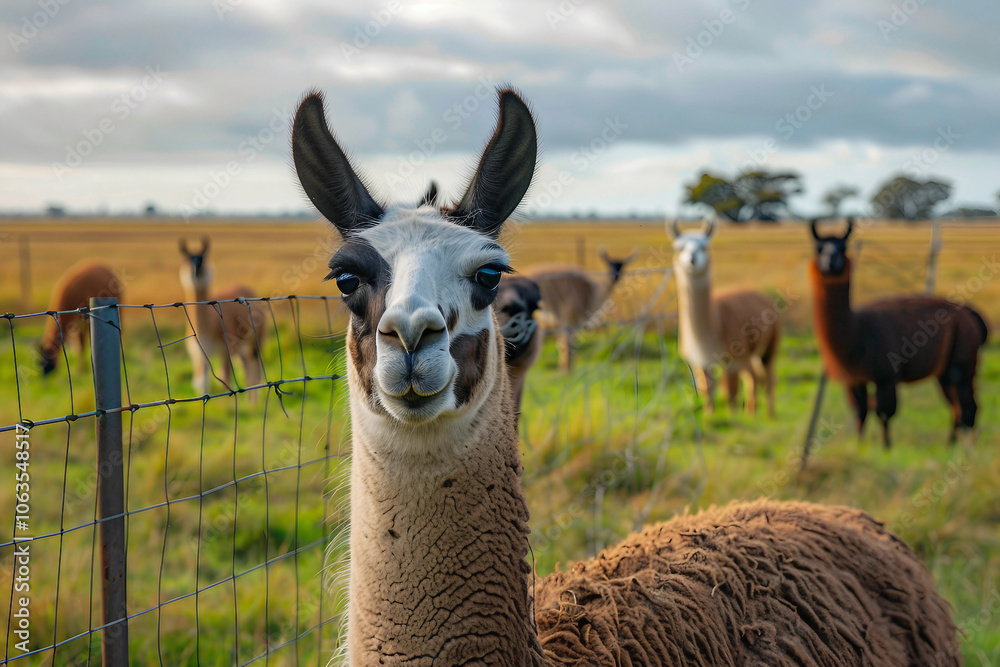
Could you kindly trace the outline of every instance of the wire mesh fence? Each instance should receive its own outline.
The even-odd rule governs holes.
[[[112,653],[108,640],[124,641],[129,664],[326,664],[338,650],[346,603],[327,582],[347,553],[346,475],[349,465],[347,389],[344,377],[344,316],[337,297],[289,297],[98,307],[72,321],[52,312],[4,316],[0,378],[18,399],[0,407],[0,434],[12,444],[0,469],[12,471],[13,483],[0,484],[0,507],[11,517],[0,535],[0,581],[10,586],[0,610],[7,619],[5,663],[96,665]],[[571,376],[558,373],[551,359],[528,386],[521,422],[528,485],[584,450],[600,453],[584,497],[554,498],[555,511],[540,513],[531,538],[534,548],[551,551],[570,547],[552,540],[571,525],[584,526],[586,554],[594,554],[624,529],[604,516],[605,501],[614,492],[644,490],[646,501],[632,508],[629,523],[641,526],[664,494],[677,494],[678,479],[701,480],[683,491],[696,504],[706,485],[700,405],[688,368],[675,349],[676,305],[671,268],[654,264],[652,256],[625,269],[610,301],[576,334],[585,362]],[[222,302],[265,313],[263,319],[247,319],[258,332],[259,375],[238,364],[230,378],[224,360],[238,356],[228,344],[211,356],[207,388],[201,388],[191,355],[208,348],[191,333],[201,317],[222,318]],[[73,329],[94,328],[112,310],[121,317],[110,333],[120,349],[103,368],[86,349],[61,345],[55,373],[45,377],[36,363],[35,345],[44,328],[55,329],[59,342],[80,340]],[[103,597],[111,577],[104,531],[116,522],[122,524],[122,614],[117,618]],[[121,418],[120,450],[99,459],[98,422],[113,415]],[[121,511],[103,509],[104,482],[121,467]],[[118,404],[102,403],[97,380],[110,375],[122,388]],[[593,280],[607,279],[607,272],[591,271]],[[674,441],[695,444],[677,452]]]
[[[345,601],[332,595],[327,581],[346,552],[346,493],[343,481],[349,462],[343,320],[338,297],[293,297],[136,305],[97,305],[77,311],[6,315],[0,376],[17,398],[0,409],[0,434],[11,441],[3,467],[25,482],[0,485],[0,505],[11,518],[0,536],[0,580],[9,587],[0,612],[8,621],[3,661],[18,664],[141,664],[326,664],[338,648]],[[628,293],[624,308],[613,303],[580,332],[583,342],[610,364],[635,346],[629,332],[662,338],[673,300],[667,293],[670,269],[642,267],[624,276],[618,289]],[[193,333],[204,316],[222,319],[223,303],[263,311],[267,317],[247,320],[259,331],[260,380],[238,363],[228,379],[225,359],[239,360],[227,337],[224,352],[215,352]],[[38,364],[37,342],[47,327],[59,343],[54,372],[46,375]],[[102,419],[121,422],[117,449],[101,454]],[[210,359],[208,388],[200,387],[191,342]],[[594,389],[594,377],[589,371],[564,385],[565,394]],[[121,386],[121,399],[102,398],[101,383]],[[107,600],[119,566],[121,601]],[[108,543],[107,532],[121,525],[120,543]],[[634,308],[633,289],[653,295]],[[94,331],[89,351],[81,331]],[[120,489],[108,483],[120,469]],[[121,510],[106,504],[116,494]],[[102,348],[113,361],[101,361]]]
[[[6,342],[0,373],[18,399],[4,406],[0,431],[15,444],[6,448],[11,482],[0,486],[0,504],[11,518],[0,536],[0,578],[9,587],[0,608],[7,621],[4,661],[13,664],[99,664],[110,656],[120,657],[104,664],[126,664],[108,642],[127,635],[128,664],[326,664],[336,650],[342,609],[323,584],[325,551],[340,549],[346,526],[335,507],[342,493],[336,482],[345,466],[346,387],[340,374],[343,340],[332,319],[338,298],[286,297],[243,301],[263,304],[271,336],[263,339],[261,382],[246,387],[242,368],[226,386],[219,372],[222,356],[212,358],[212,380],[205,394],[195,392],[186,343],[191,336],[192,311],[202,308],[217,312],[216,302],[94,308],[68,327],[95,327],[109,311],[121,312],[122,327],[111,330],[123,354],[100,364],[101,339],[95,328],[94,354],[62,348],[55,373],[46,377],[38,370],[34,344],[45,325],[61,330],[67,321],[53,313],[6,316]],[[121,581],[123,618],[116,618],[106,597],[110,548],[128,562]],[[95,425],[113,415],[121,418],[122,434],[117,452],[99,459]],[[108,481],[116,467],[122,470],[121,512],[107,512]],[[112,385],[120,379],[122,399],[117,407],[104,403],[98,386],[110,376]],[[107,543],[106,530],[114,523],[123,524],[123,541],[116,547]],[[59,330],[59,340],[75,339],[71,331]]]

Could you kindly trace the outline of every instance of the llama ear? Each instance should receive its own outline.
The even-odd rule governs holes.
[[[853,218],[847,218],[847,229],[844,235],[842,240],[846,241],[851,234],[853,229],[854,222]]]
[[[189,258],[191,257],[191,254],[187,247],[186,240],[182,238],[179,241],[179,248],[181,253],[185,256]]]
[[[520,203],[532,180],[537,156],[537,138],[535,125],[530,110],[515,92],[509,89],[499,91],[499,109],[497,127],[485,149],[467,191],[449,214],[458,223],[480,231],[496,239],[503,224]]]
[[[678,224],[678,220],[676,218],[671,221],[666,221],[665,224],[667,234],[672,240],[676,240],[680,236],[680,232]]]
[[[438,190],[436,182],[432,180],[428,189],[423,196],[418,206],[435,206],[437,201],[438,194]]]
[[[210,245],[210,238],[206,236],[202,238],[202,246],[201,250],[199,254],[206,255],[209,249]]]
[[[631,252],[622,262],[623,267],[628,264],[632,262],[639,257],[640,253],[640,249],[635,247],[634,246]]]
[[[817,227],[818,223],[818,219],[815,218],[810,221],[810,227],[813,238],[817,241],[821,240],[821,237],[819,236]]]
[[[296,113],[293,124],[292,141],[293,162],[300,182],[304,191],[318,211],[331,222],[345,238],[376,224],[384,212],[382,207],[375,201],[353,169],[348,158],[331,133],[325,119],[322,96],[318,93],[311,93],[303,100]]]
[[[601,246],[598,251],[598,255],[600,259],[606,262],[610,262],[605,246]]]
[[[703,232],[707,240],[710,239],[716,231],[717,225],[716,217],[714,211],[712,213],[705,217],[704,221]]]

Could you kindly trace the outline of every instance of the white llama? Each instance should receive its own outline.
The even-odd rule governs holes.
[[[847,508],[764,501],[734,505],[650,527],[594,559],[534,583],[528,561],[528,509],[522,486],[514,397],[504,362],[503,343],[491,304],[510,259],[496,237],[526,192],[534,172],[537,143],[532,115],[515,92],[500,91],[498,124],[463,197],[452,207],[387,208],[371,197],[327,127],[320,95],[311,93],[302,103],[295,118],[292,143],[295,167],[306,194],[344,238],[329,266],[351,315],[346,344],[352,432],[351,510],[348,659],[354,666],[557,665],[888,665],[959,664],[955,627],[927,571],[904,543],[861,512]]]

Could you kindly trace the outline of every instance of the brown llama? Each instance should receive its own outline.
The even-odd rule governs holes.
[[[608,268],[608,275],[602,279],[596,278],[580,267],[567,264],[552,264],[538,265],[525,270],[524,275],[536,282],[541,291],[542,305],[537,317],[538,322],[546,329],[555,332],[559,358],[559,366],[565,373],[572,370],[576,349],[576,336],[580,330],[598,323],[605,315],[605,305],[621,277],[624,267],[636,258],[638,251],[623,259],[610,258],[603,247],[598,254]]]
[[[253,288],[243,285],[236,285],[208,292],[214,276],[206,261],[210,243],[206,236],[199,252],[190,252],[184,240],[180,240],[180,250],[186,259],[180,270],[180,279],[188,300],[197,302],[220,301],[224,303],[195,305],[193,318],[188,317],[188,334],[186,344],[193,367],[193,388],[198,395],[207,394],[211,368],[210,360],[214,355],[221,358],[220,380],[230,389],[233,370],[232,355],[239,356],[244,366],[247,387],[258,384],[261,374],[261,350],[266,332],[266,306],[259,302],[240,303],[232,300],[242,298],[256,298]],[[257,397],[252,391],[248,397],[251,402]]]
[[[123,283],[117,273],[105,264],[90,259],[75,265],[62,275],[53,290],[49,307],[49,311],[69,311],[87,307],[91,297],[113,297],[121,301],[123,293]],[[89,332],[89,322],[86,315],[75,312],[61,312],[47,321],[40,347],[40,363],[43,374],[47,375],[54,371],[65,341],[74,339],[80,348],[79,366],[85,370],[87,364],[84,352]]]
[[[744,378],[747,391],[746,408],[748,413],[756,414],[757,380],[764,379],[769,416],[774,417],[775,360],[780,340],[779,314],[772,299],[759,291],[740,288],[713,293],[709,242],[716,228],[714,216],[708,220],[702,231],[681,233],[675,221],[667,226],[667,233],[672,238],[675,251],[673,263],[678,299],[678,340],[680,355],[691,366],[698,392],[703,395],[707,413],[714,412],[715,375],[721,373],[731,414],[736,412],[740,376]]]
[[[826,373],[831,378],[844,384],[856,412],[858,433],[860,438],[869,407],[868,384],[874,383],[876,412],[883,425],[883,442],[886,449],[891,445],[889,421],[897,409],[896,385],[936,376],[953,414],[953,423],[948,442],[954,442],[959,428],[971,431],[975,425],[976,407],[974,384],[979,350],[988,339],[988,328],[982,316],[970,307],[940,298],[924,296],[905,296],[882,299],[859,309],[852,309],[850,299],[851,260],[846,255],[847,243],[854,223],[849,218],[844,236],[819,236],[816,219],[810,224],[817,254],[809,267],[815,300],[814,307],[815,330]]]
[[[505,342],[505,359],[510,377],[516,410],[520,413],[523,390],[527,372],[537,361],[541,353],[543,339],[543,335],[534,318],[534,313],[539,307],[541,300],[541,293],[538,284],[527,278],[506,276],[501,281],[493,306],[501,333]]]

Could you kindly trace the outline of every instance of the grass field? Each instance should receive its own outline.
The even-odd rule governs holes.
[[[963,648],[968,665],[1000,665],[1000,345],[994,342],[983,354],[979,383],[980,429],[974,446],[945,446],[949,412],[931,382],[902,388],[893,450],[883,452],[873,423],[860,443],[856,441],[842,390],[831,385],[821,416],[817,447],[803,475],[797,466],[821,367],[809,329],[810,296],[804,277],[811,246],[803,227],[722,228],[713,253],[718,284],[747,283],[783,295],[790,305],[778,368],[778,416],[774,421],[722,412],[707,418],[691,390],[687,367],[677,359],[673,320],[660,318],[645,328],[611,326],[585,335],[578,368],[568,377],[559,373],[551,342],[528,380],[521,429],[535,568],[542,575],[613,543],[644,523],[729,500],[769,496],[851,504],[880,517],[909,542],[928,565],[965,633]],[[320,542],[342,531],[344,490],[336,481],[349,466],[344,386],[336,380],[286,385],[281,409],[274,394],[251,405],[244,395],[142,410],[124,416],[133,434],[126,459],[129,509],[159,506],[129,518],[129,611],[145,610],[219,580],[222,584],[131,620],[132,663],[235,665],[291,640],[332,615],[329,598],[320,610]],[[143,221],[139,225],[75,220],[0,225],[6,262],[0,264],[0,309],[17,312],[44,309],[48,291],[62,270],[79,258],[104,257],[123,274],[130,303],[165,303],[179,300],[177,237],[211,234],[218,281],[251,283],[262,295],[335,293],[335,287],[320,283],[331,248],[326,228],[316,224]],[[94,517],[95,448],[92,418],[32,429],[32,529],[47,532],[89,523]],[[33,556],[33,647],[64,640],[99,624],[100,600],[92,591],[94,532],[92,526],[40,542]],[[73,405],[63,364],[55,378],[41,379],[34,370],[32,346],[41,333],[42,317],[0,327],[0,427],[18,421],[14,349],[23,417],[35,420],[94,409],[90,371],[78,371],[71,353]],[[604,244],[612,255],[642,248],[638,269],[668,265],[672,250],[660,224],[523,224],[508,237],[516,267],[543,261],[575,261],[580,252],[589,268],[599,269],[596,249]],[[264,355],[270,379],[336,374],[343,369],[342,339],[324,337],[339,330],[344,317],[318,301],[273,303],[278,335],[270,338]],[[863,232],[856,293],[862,300],[900,291],[922,291],[929,227],[875,226]],[[191,369],[182,345],[159,347],[149,310],[127,310],[123,323],[130,399],[134,403],[167,398],[191,396]],[[1000,281],[980,272],[1000,242],[1000,228],[946,225],[938,278],[939,294],[961,290],[994,322],[1000,322]],[[648,306],[655,314],[673,311],[673,287],[654,274],[627,279],[609,319],[627,319]],[[268,664],[324,664],[336,633],[335,622],[273,653]],[[85,637],[59,649],[55,664],[96,664],[100,642]],[[183,338],[183,313],[167,308],[153,312],[163,345]],[[26,234],[30,256],[31,304],[21,304],[19,250]],[[0,486],[0,512],[13,514],[13,483]],[[12,581],[10,547],[0,552],[0,582]],[[0,475],[13,479],[13,453],[0,463]],[[9,540],[13,526],[5,523],[0,539]],[[24,662],[51,663],[51,654]]]

